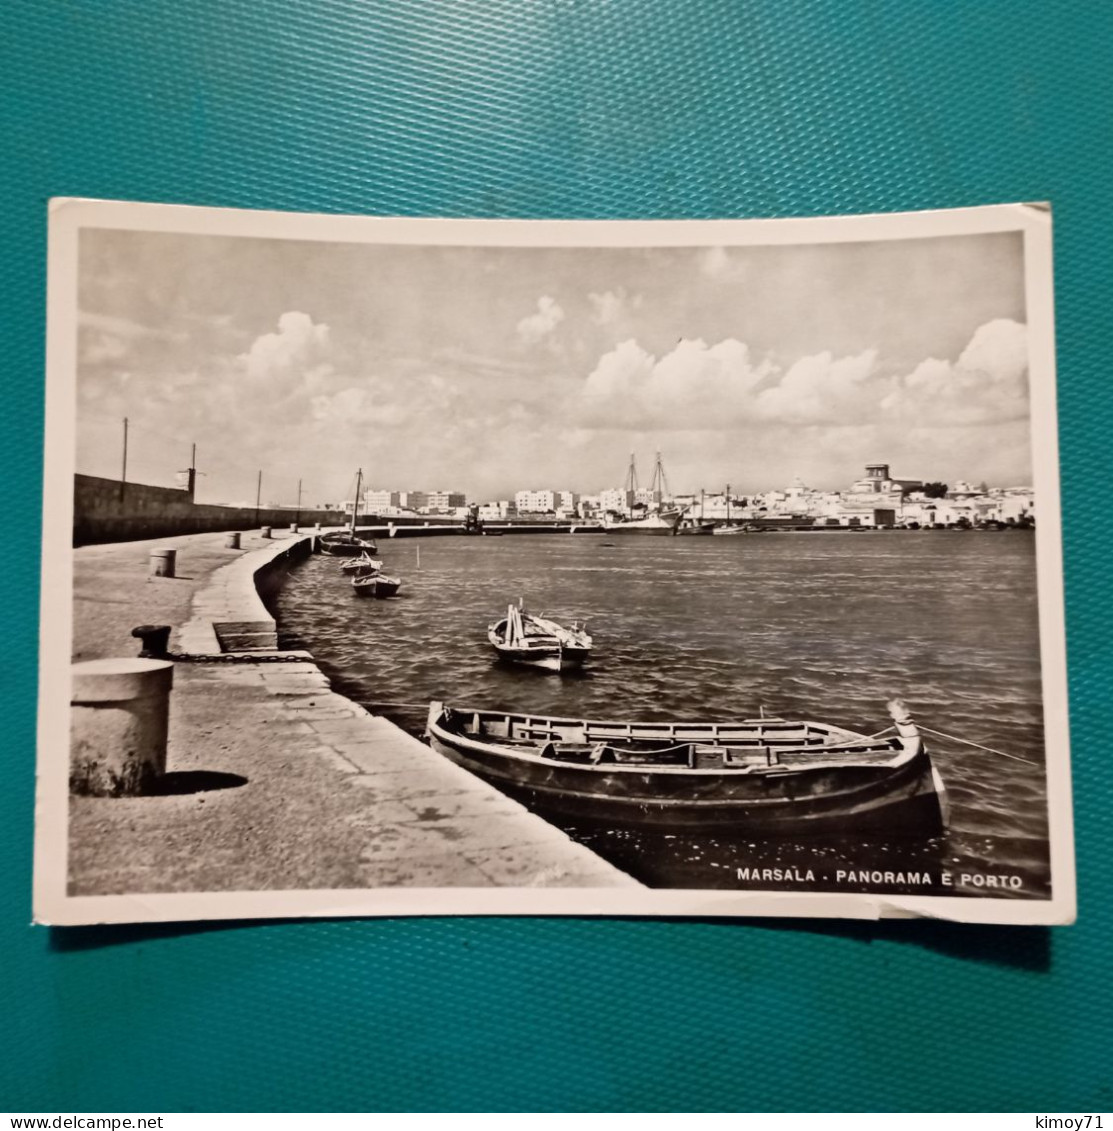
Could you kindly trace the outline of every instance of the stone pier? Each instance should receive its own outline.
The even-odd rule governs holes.
[[[71,798],[69,878],[70,895],[445,887],[638,887],[635,881],[526,809],[389,722],[336,693],[307,653],[293,653],[282,663],[176,663],[164,790],[158,797]],[[244,533],[241,548],[228,547],[223,533],[80,548],[75,551],[75,659],[136,654],[130,628],[142,623],[172,624],[171,650],[208,657],[275,655],[278,630],[257,592],[257,578],[310,551],[313,538],[280,531],[269,541],[255,531]],[[149,551],[172,542],[179,549],[177,577],[147,577]]]

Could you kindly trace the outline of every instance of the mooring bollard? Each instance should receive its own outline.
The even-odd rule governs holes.
[[[139,657],[154,659],[167,659],[171,626],[165,625],[142,625],[131,629],[131,636],[141,640],[142,647],[139,653]]]
[[[299,534],[299,526],[296,522],[290,524],[289,529],[290,533],[295,534]]]
[[[261,526],[260,535],[263,539],[270,539],[272,534],[272,529],[270,525]]]
[[[111,658],[72,664],[70,776],[70,793],[99,796],[133,796],[149,793],[165,771],[169,705],[174,665],[166,660]]]
[[[316,522],[314,527],[315,533],[320,533],[322,530],[322,525],[320,522]]]
[[[150,576],[171,578],[175,577],[176,553],[176,548],[152,549],[149,554]]]
[[[225,545],[226,548],[237,549],[241,548],[241,534],[238,532],[234,532],[226,534]]]

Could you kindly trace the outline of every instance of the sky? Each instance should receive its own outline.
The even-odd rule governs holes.
[[[769,490],[799,481],[819,489],[845,489],[872,462],[888,462],[897,477],[1020,486],[1031,481],[1022,236],[1018,233],[781,247],[604,248],[504,248],[377,245],[85,229],[79,235],[77,471],[115,477],[122,471],[122,419],[128,417],[128,479],[170,484],[196,444],[199,500],[253,503],[261,470],[264,501],[293,502],[301,479],[306,506],[350,497],[357,466],[373,488],[460,490],[476,501],[511,497],[515,490],[553,488],[589,493],[623,484],[631,452],[646,486],[659,449],[673,492]]]

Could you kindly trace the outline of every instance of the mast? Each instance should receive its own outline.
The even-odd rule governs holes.
[[[628,516],[632,519],[633,513],[634,505],[638,488],[635,458],[635,454],[631,452],[630,457],[630,461],[625,488]]]
[[[655,466],[651,486],[652,496],[658,512],[660,511],[663,499],[669,493],[660,451],[655,452]]]
[[[360,467],[357,472],[355,495],[350,531],[352,537],[355,538],[358,517],[360,493],[362,482],[362,470]]]

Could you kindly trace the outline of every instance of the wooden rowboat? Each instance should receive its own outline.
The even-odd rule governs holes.
[[[376,572],[376,573],[352,577],[351,584],[355,595],[361,597],[387,598],[395,595],[400,587],[401,579]]]
[[[381,571],[382,561],[372,557],[365,551],[360,557],[350,559],[342,563],[340,567],[342,573],[351,576],[366,576]]]
[[[725,830],[790,835],[812,832],[870,832],[930,836],[940,832],[946,821],[946,792],[914,722],[901,702],[890,703],[896,735],[888,737],[862,735],[833,725],[768,717],[721,723],[630,723],[571,719],[459,708],[431,703],[426,732],[433,749],[506,792],[555,815],[607,825]]]
[[[527,666],[558,672],[565,668],[579,666],[588,658],[592,645],[592,639],[583,628],[575,625],[571,628],[567,628],[554,621],[522,612],[519,606],[510,605],[505,618],[489,626],[488,639],[501,659]]]

